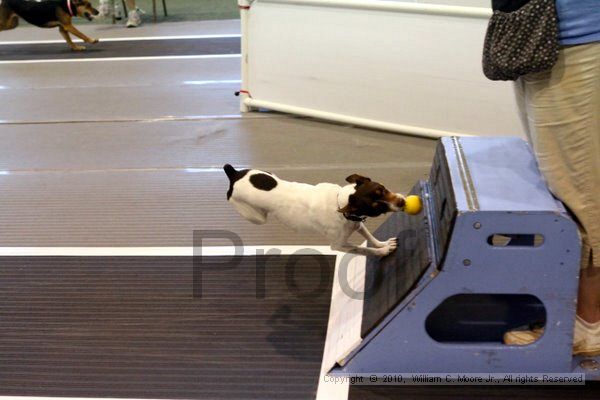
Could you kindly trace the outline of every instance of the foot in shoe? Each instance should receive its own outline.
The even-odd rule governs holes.
[[[100,0],[99,6],[98,9],[99,13],[98,18],[108,18],[112,16],[112,6],[110,0]]]
[[[600,320],[594,323],[590,323],[577,315],[575,324],[573,350],[573,354],[577,355],[592,356],[600,355]]]
[[[538,340],[543,334],[544,330],[543,328],[536,328],[538,329],[526,330],[515,330],[504,333],[503,340],[504,344],[509,345],[513,345],[522,346],[531,344]]]
[[[115,0],[114,9],[114,15],[116,20],[119,20],[123,19],[124,15],[124,10],[122,5],[120,1],[119,0]]]
[[[137,27],[141,24],[142,20],[141,21],[141,16],[144,12],[138,8],[134,10],[130,11],[128,16],[127,27],[130,28]]]

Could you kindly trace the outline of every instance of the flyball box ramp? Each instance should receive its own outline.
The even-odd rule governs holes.
[[[351,306],[359,315],[353,317],[353,326],[337,311],[345,301],[333,295],[329,331],[345,331],[353,340],[328,333],[325,354],[332,347],[330,340],[346,341],[346,347],[336,346],[337,355],[324,360],[324,372],[330,375],[352,376],[361,374],[470,372],[475,373],[516,372],[573,372],[577,361],[571,355],[580,257],[580,242],[577,227],[561,203],[552,196],[543,180],[530,147],[522,139],[506,137],[484,138],[441,138],[428,181],[417,183],[412,190],[424,199],[424,211],[416,217],[397,212],[387,220],[374,235],[381,239],[398,237],[398,251],[383,259],[367,258],[362,268],[351,268],[364,292],[363,298]],[[538,341],[526,346],[503,345],[503,334],[512,329],[544,326],[544,334]]]

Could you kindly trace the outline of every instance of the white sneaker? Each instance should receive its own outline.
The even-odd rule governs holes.
[[[544,332],[543,328],[530,329],[532,330],[523,329],[519,330],[519,329],[507,332],[503,336],[503,341],[505,345],[523,346],[531,344],[535,342],[542,336]]]
[[[591,324],[578,316],[577,315],[575,323],[574,335],[573,352],[575,355],[594,356],[600,355],[600,321]]]
[[[98,18],[108,18],[112,17],[112,8],[111,1],[109,0],[100,0],[100,2],[98,7],[99,15],[98,13]]]
[[[141,15],[145,12],[138,8],[134,10],[129,11],[128,16],[128,20],[126,25],[128,28],[132,28],[137,27],[142,23]]]
[[[116,0],[114,6],[114,12],[115,20],[122,20],[124,16],[124,11],[123,6],[120,0]]]

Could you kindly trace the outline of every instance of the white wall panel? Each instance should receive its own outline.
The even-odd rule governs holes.
[[[246,100],[246,104],[306,114],[358,123],[372,121],[387,129],[434,136],[448,134],[520,135],[522,131],[514,103],[511,84],[490,82],[481,73],[481,53],[489,9],[473,7],[488,1],[462,0],[463,7],[454,7],[455,1],[446,1],[453,6],[438,6],[442,1],[404,1],[350,0],[346,1],[330,0],[328,6],[318,5],[318,1],[294,0],[255,0],[248,11],[244,35],[246,48],[244,89],[248,90],[252,98]],[[387,6],[406,6],[414,8],[376,10],[383,2]],[[464,10],[472,12],[471,16],[463,16]]]

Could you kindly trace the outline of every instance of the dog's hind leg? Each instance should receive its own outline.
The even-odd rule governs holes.
[[[13,12],[10,8],[5,5],[0,1],[0,31],[6,30],[10,30],[16,28],[19,24],[19,19],[18,15]]]
[[[73,51],[81,51],[86,50],[85,46],[74,44],[69,34],[65,28],[61,25],[59,25],[59,31],[69,46]]]
[[[232,198],[229,200],[238,212],[242,216],[249,221],[255,224],[261,225],[267,223],[267,213],[249,205],[246,202],[239,201]]]
[[[15,14],[13,14],[8,24],[8,29],[15,29],[19,24],[19,16]]]

